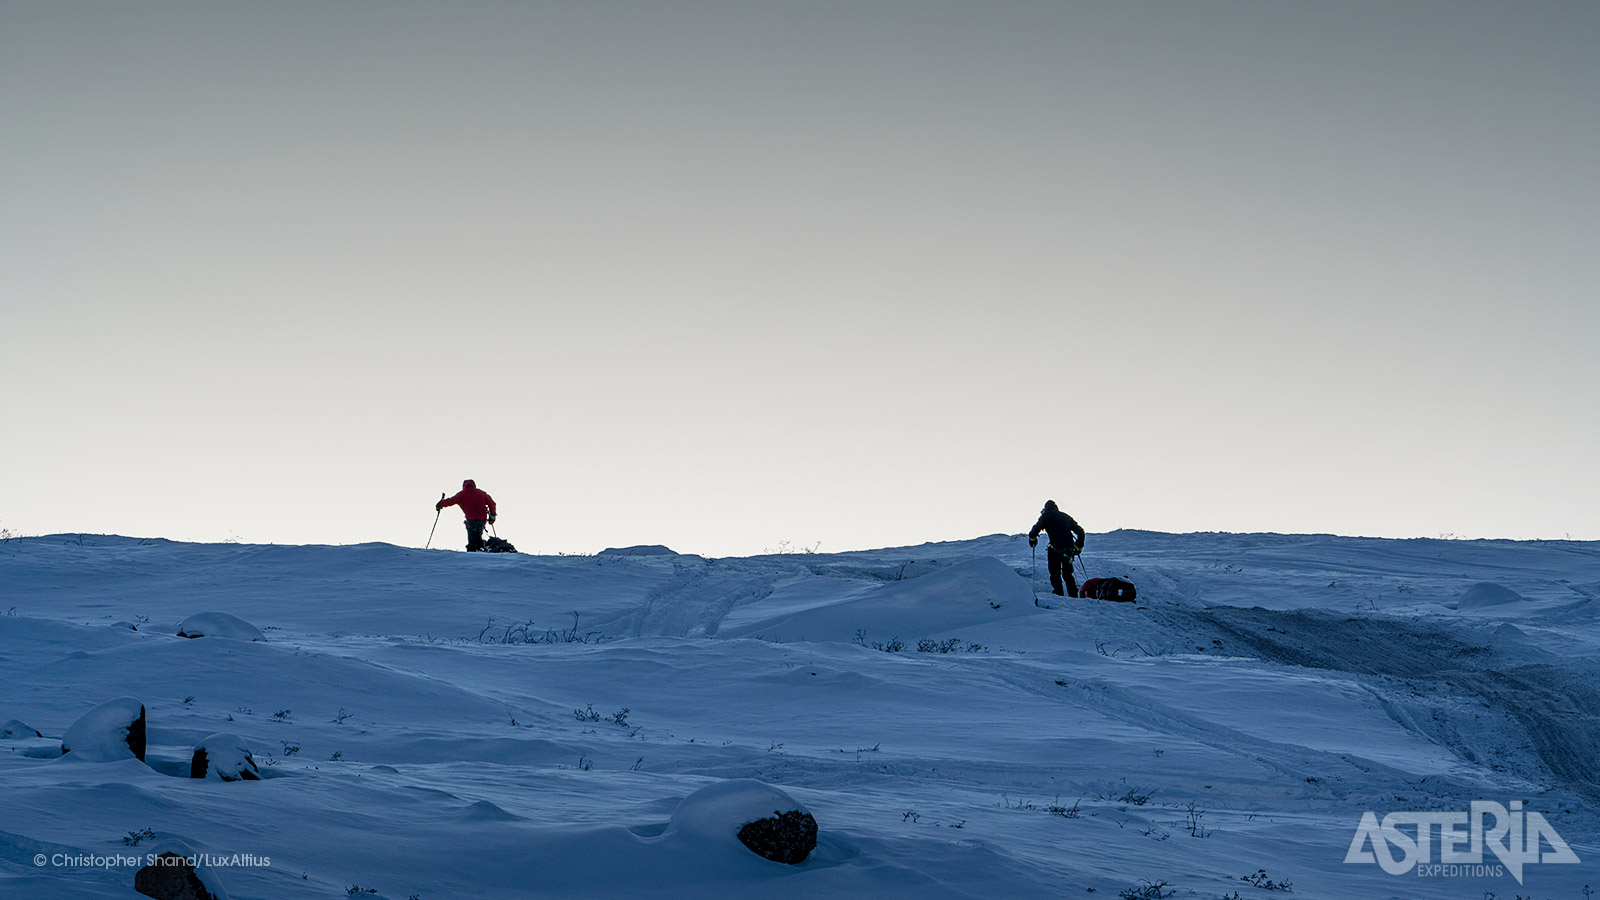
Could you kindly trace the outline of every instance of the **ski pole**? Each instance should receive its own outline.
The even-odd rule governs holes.
[[[430,534],[427,542],[424,549],[428,549],[431,545],[431,539],[436,529],[437,523],[442,512],[442,507],[436,506],[436,518],[432,528],[430,530]],[[445,499],[446,494],[442,492],[440,499],[441,503]]]

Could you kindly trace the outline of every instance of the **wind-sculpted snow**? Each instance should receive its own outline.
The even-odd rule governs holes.
[[[1033,593],[1025,580],[996,558],[986,557],[964,562],[914,580],[885,583],[858,593],[848,592],[844,599],[794,611],[775,604],[766,604],[772,612],[763,619],[761,597],[746,607],[742,625],[720,632],[724,638],[760,634],[776,640],[807,641],[852,641],[859,635],[880,640],[900,638],[909,640],[973,628],[1005,618],[1037,614]]]
[[[864,552],[705,559],[651,547],[582,558],[424,551],[373,544],[344,547],[200,545],[99,536],[28,538],[0,545],[0,898],[127,898],[137,869],[115,862],[169,842],[211,857],[204,873],[236,900],[365,897],[898,898],[1117,896],[1349,898],[1580,897],[1600,857],[1599,545],[1565,542],[1393,541],[1320,535],[1091,534],[1081,576],[1125,576],[1139,586],[1139,604],[1057,600],[1020,534]],[[1517,870],[1389,873],[1376,863],[1345,862],[1365,813],[1466,814],[1476,801],[1542,814],[1583,862],[1533,862]],[[734,839],[748,801],[772,790],[816,816],[816,849],[795,867],[759,858]],[[112,737],[135,703],[146,708],[146,760],[109,743],[107,753],[59,756],[62,738],[80,717],[118,697]],[[193,749],[221,742],[248,750],[261,781],[193,779]],[[177,624],[201,609],[248,621],[267,641],[182,639]]]
[[[1392,708],[1398,721],[1471,764],[1483,764],[1532,785],[1554,786],[1600,804],[1600,665],[1592,657],[1566,660],[1544,654],[1502,650],[1506,642],[1445,627],[1384,618],[1336,616],[1307,611],[1277,613],[1259,609],[1216,608],[1191,614],[1197,625],[1190,633],[1222,635],[1222,647],[1269,661],[1365,677]]]

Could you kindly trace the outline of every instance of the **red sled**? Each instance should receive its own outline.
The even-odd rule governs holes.
[[[1119,602],[1136,602],[1136,589],[1132,583],[1119,578],[1111,577],[1109,578],[1093,578],[1084,582],[1078,591],[1081,597]]]

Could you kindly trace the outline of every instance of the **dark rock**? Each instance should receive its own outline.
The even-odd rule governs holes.
[[[135,757],[141,761],[145,759],[147,744],[147,720],[145,709],[141,706],[138,717],[129,726],[128,731],[127,742]]]
[[[775,816],[748,823],[739,830],[737,837],[751,851],[772,861],[793,865],[803,862],[816,847],[818,830],[815,818],[808,813],[792,810],[788,812],[775,812]]]
[[[215,896],[205,887],[188,859],[176,853],[162,853],[149,865],[142,868],[135,875],[134,887],[138,893],[161,900],[216,900]]]

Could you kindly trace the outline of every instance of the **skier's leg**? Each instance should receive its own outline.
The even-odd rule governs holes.
[[[1057,548],[1052,545],[1047,549],[1047,564],[1053,593],[1058,596],[1064,596],[1063,581],[1062,575],[1063,555]]]
[[[1070,556],[1063,555],[1063,563],[1064,573],[1067,589],[1067,595],[1076,599],[1079,595],[1078,585],[1073,569],[1072,560]]]
[[[483,544],[483,533],[486,522],[482,521],[468,521],[466,524],[468,540],[466,549],[470,552],[481,551]]]

